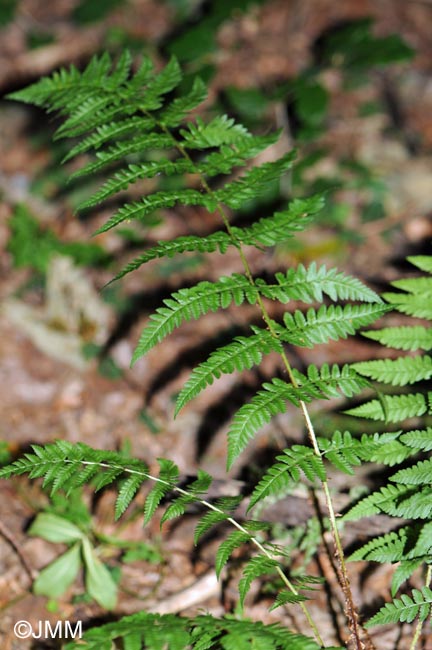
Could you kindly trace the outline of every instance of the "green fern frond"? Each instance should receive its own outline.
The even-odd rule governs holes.
[[[384,395],[378,400],[372,400],[361,405],[345,411],[345,413],[358,417],[362,417],[374,420],[379,420],[396,423],[412,417],[419,417],[431,410],[428,406],[428,401],[426,396],[420,393],[404,395]]]
[[[373,539],[364,545],[359,549],[349,556],[349,560],[353,561],[370,560],[382,563],[390,562],[391,563],[398,562],[404,557],[406,546],[408,540],[407,527],[405,527],[396,532],[390,532]]]
[[[201,537],[213,527],[227,520],[231,517],[232,511],[236,509],[242,500],[241,495],[236,497],[225,497],[217,500],[212,509],[203,516],[198,523],[195,529],[194,538],[194,544],[197,545]],[[249,535],[247,539],[251,539]]]
[[[179,203],[186,205],[197,205],[206,207],[209,211],[213,211],[216,206],[212,197],[192,189],[183,189],[181,190],[176,190],[156,192],[136,202],[126,204],[113,215],[105,224],[95,231],[95,235],[100,234],[109,230],[123,222],[135,219],[141,219],[158,210],[172,207]]]
[[[194,79],[191,90],[185,95],[176,98],[167,106],[163,108],[158,116],[158,121],[166,127],[171,128],[179,126],[189,112],[204,102],[208,94],[206,84],[198,77]]]
[[[409,494],[412,494],[412,489],[401,485],[395,486],[390,484],[362,499],[342,516],[345,521],[351,521],[375,515],[381,512],[385,512],[398,500]]]
[[[113,282],[123,277],[127,274],[137,269],[144,264],[154,259],[166,257],[170,258],[180,253],[189,252],[210,253],[217,250],[222,253],[225,253],[228,247],[234,244],[229,234],[220,230],[205,237],[191,235],[181,236],[173,240],[163,241],[159,241],[157,245],[153,246],[147,250],[137,258],[125,266],[109,283]]]
[[[359,373],[374,380],[395,386],[403,386],[421,381],[430,379],[432,376],[432,357],[425,355],[413,357],[401,357],[395,360],[388,359],[355,363],[350,366]]]
[[[150,323],[143,331],[133,356],[132,363],[148,352],[151,348],[167,336],[185,320],[197,319],[203,315],[227,307],[233,302],[238,306],[246,300],[252,304],[256,301],[257,290],[244,275],[234,274],[230,276],[223,276],[216,282],[203,281],[188,289],[181,289],[163,302],[165,306],[158,309],[150,318]]]
[[[347,431],[343,432],[335,431],[331,439],[318,438],[318,442],[320,450],[328,461],[332,463],[336,468],[345,473],[350,474],[354,474],[353,467],[361,465],[363,457],[362,454],[362,444],[360,440],[356,439]]]
[[[397,349],[415,351],[420,349],[427,351],[432,350],[432,329],[421,326],[402,326],[398,327],[392,327],[368,331],[360,333],[364,336],[380,343],[385,346]]]
[[[423,564],[426,558],[424,556],[409,560],[404,560],[400,561],[393,574],[391,585],[391,594],[393,598],[401,586],[401,585],[408,580],[417,569]]]
[[[312,364],[307,367],[307,376],[293,368],[293,374],[299,387],[309,389],[311,397],[324,398],[339,397],[341,392],[345,397],[351,397],[356,394],[369,385],[368,381],[359,376],[352,368],[352,365],[346,364],[340,368],[337,364],[330,365],[324,364],[319,368]]]
[[[431,294],[428,290],[427,292],[418,292],[414,294],[383,293],[383,296],[386,301],[394,306],[400,312],[414,317],[432,320],[432,303]]]
[[[131,475],[123,482],[119,490],[118,496],[116,501],[115,510],[115,518],[116,520],[120,518],[130,504],[142,483],[142,476],[138,475]]]
[[[160,502],[165,495],[177,485],[179,474],[179,469],[172,461],[165,459],[159,459],[160,471],[158,479],[149,493],[146,498],[144,510],[144,524],[148,523],[154,514]]]
[[[307,269],[301,264],[295,269],[289,269],[286,274],[280,273],[276,274],[277,286],[277,291],[270,296],[284,303],[290,300],[300,300],[304,302],[322,302],[324,294],[328,296],[334,301],[341,300],[357,300],[372,303],[382,303],[378,295],[355,278],[346,275],[334,269],[327,270],[325,264],[318,268],[314,262]],[[264,288],[262,295],[266,295]]]
[[[303,199],[293,199],[285,210],[279,212],[275,212],[272,216],[262,218],[248,227],[237,229],[236,238],[239,241],[247,245],[255,245],[273,246],[293,236],[293,234],[305,229],[310,223],[312,219],[317,213],[321,211],[324,205],[324,201],[321,195],[317,195]]]
[[[317,311],[311,307],[306,313],[296,310],[294,314],[284,313],[284,327],[278,327],[278,334],[281,340],[303,347],[312,347],[316,344],[325,343],[329,340],[344,339],[355,333],[356,329],[370,324],[388,311],[388,307],[380,304],[372,303],[373,304],[355,305],[350,304],[343,306],[338,305],[322,306]]]
[[[87,175],[94,174],[132,154],[139,154],[152,149],[169,149],[172,145],[172,138],[168,135],[156,133],[144,133],[131,138],[121,140],[115,144],[96,152],[96,159],[74,172],[71,178],[73,180]],[[84,202],[78,206],[78,210],[93,206],[107,198],[102,195],[102,198]],[[117,191],[124,189],[128,186],[129,182],[124,182],[119,184]],[[157,162],[155,161],[152,166],[148,163],[149,176]],[[132,177],[130,183],[139,179],[138,174],[136,174],[136,178]],[[159,164],[165,164],[169,165],[171,161],[163,161]],[[155,173],[160,172],[157,168]],[[133,172],[129,169],[131,176]],[[111,195],[107,193],[107,197]]]
[[[388,603],[375,615],[368,621],[367,626],[382,625],[391,623],[404,622],[410,623],[417,618],[421,621],[425,621],[428,617],[430,613],[432,602],[432,590],[425,585],[421,590],[414,589],[411,597],[404,593],[400,599],[394,599],[392,603]]]
[[[376,433],[371,436],[363,435],[360,442],[362,446],[361,451],[363,460],[374,463],[379,463],[390,467],[401,463],[408,458],[416,453],[416,450],[402,442],[401,431],[393,432]]]
[[[283,455],[276,456],[276,462],[268,469],[255,488],[251,495],[248,511],[268,496],[278,496],[286,493],[289,488],[299,480],[302,471],[310,481],[314,482],[317,478],[322,481],[326,479],[326,472],[321,458],[309,447],[298,445],[294,445],[289,449],[283,450]]]
[[[273,351],[280,352],[282,348],[281,344],[266,330],[252,327],[255,334],[248,337],[238,336],[232,342],[214,351],[209,357],[207,361],[203,362],[196,367],[180,392],[176,402],[175,415],[179,412],[187,403],[223,374],[227,374],[248,369],[260,363],[263,355]]]
[[[302,594],[298,594],[300,593],[295,594],[291,592],[287,591],[283,591],[278,593],[274,602],[269,609],[272,611],[277,608],[286,605],[290,604],[294,604],[302,602],[306,602],[310,598]]]
[[[199,468],[197,479],[187,486],[187,492],[173,499],[171,503],[166,509],[161,519],[161,525],[166,521],[180,516],[185,512],[186,506],[199,500],[208,490],[212,482],[212,477],[207,473],[200,469]]]
[[[245,598],[249,591],[253,580],[257,579],[263,575],[273,574],[278,566],[279,566],[277,561],[261,554],[258,554],[250,559],[245,566],[243,573],[238,586],[240,599],[240,606],[243,607]]]
[[[86,630],[80,640],[70,642],[65,645],[65,650],[109,650],[113,644],[120,644],[127,650],[135,650],[135,647],[125,645],[131,640],[139,639],[139,648],[144,647],[148,650],[160,650],[165,647],[171,650],[207,650],[221,646],[226,650],[291,650],[319,650],[324,646],[319,646],[312,639],[301,634],[292,632],[284,626],[277,623],[266,625],[260,622],[234,618],[229,616],[217,618],[207,614],[191,618],[169,614],[161,615],[144,612],[140,612],[100,626]],[[334,647],[328,650],[343,650]]]
[[[215,117],[212,121],[205,123],[202,119],[198,117],[195,122],[187,125],[187,128],[180,131],[184,142],[189,149],[206,149],[210,147],[216,147],[227,144],[236,145],[245,141],[251,135],[243,125],[236,123],[234,119],[224,115]]]
[[[144,118],[140,116],[135,116],[125,119],[104,124],[96,128],[95,132],[70,149],[61,162],[64,163],[71,159],[92,149],[97,150],[103,145],[113,141],[120,140],[126,136],[135,134],[138,132],[142,133],[151,131],[154,127],[156,123],[154,119],[150,118]]]
[[[240,179],[225,184],[223,188],[216,190],[212,193],[213,198],[219,203],[224,204],[233,209],[238,209],[242,207],[246,201],[259,197],[268,188],[268,184],[280,178],[283,173],[292,167],[295,157],[295,152],[291,152],[274,162],[264,163],[258,167],[254,167],[247,171]]]
[[[423,430],[413,430],[405,433],[400,436],[401,442],[409,447],[413,448],[415,450],[432,451],[432,428],[429,427]]]
[[[408,256],[407,259],[409,262],[418,268],[432,275],[432,256],[428,255],[418,255],[416,256]]]
[[[240,408],[235,415],[228,434],[228,457],[227,464],[229,468],[249,442],[263,425],[268,423],[275,415],[286,412],[286,401],[298,407],[301,401],[308,403],[314,398],[326,399],[330,397],[339,396],[339,392],[349,396],[361,390],[365,385],[364,380],[358,376],[347,365],[341,369],[336,365],[330,367],[325,365],[319,370],[313,366],[309,367],[307,377],[296,371],[294,374],[300,385],[294,386],[275,377],[271,383],[263,383],[263,389],[254,396],[251,401]]]
[[[238,530],[232,532],[220,545],[216,554],[215,565],[216,576],[219,578],[222,570],[231,556],[235,549],[250,541],[250,534]]]
[[[402,469],[390,477],[390,480],[397,483],[408,485],[425,485],[431,483],[432,457],[426,460],[420,461],[413,466],[409,468]]]
[[[413,294],[429,295],[432,299],[432,278],[426,277],[417,277],[415,278],[406,278],[399,280],[394,281],[391,283],[394,287],[402,290],[408,293]]]

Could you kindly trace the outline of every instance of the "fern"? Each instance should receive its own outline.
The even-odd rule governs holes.
[[[190,618],[171,615],[162,615],[140,612],[86,631],[80,641],[65,644],[65,650],[77,650],[81,648],[88,650],[108,650],[117,642],[122,642],[125,650],[132,650],[143,647],[152,650],[168,647],[172,650],[185,650],[189,647],[193,650],[207,650],[211,648],[222,647],[228,650],[248,650],[252,648],[274,650],[317,650],[325,646],[319,646],[311,639],[301,634],[291,632],[278,624],[265,625],[260,622],[253,622],[246,620],[237,620],[231,617],[216,618],[208,614]]]
[[[55,135],[59,138],[76,138],[65,159],[86,155],[87,162],[73,174],[75,179],[108,175],[94,194],[83,201],[80,209],[90,209],[124,191],[125,201],[96,232],[103,233],[133,218],[144,222],[158,209],[168,216],[175,206],[196,205],[220,217],[221,229],[203,236],[188,234],[152,245],[118,272],[117,279],[151,261],[189,252],[224,254],[230,248],[237,251],[244,271],[175,291],[149,318],[133,354],[133,363],[186,322],[247,303],[254,306],[263,323],[214,350],[191,374],[177,399],[176,412],[225,373],[242,372],[260,364],[264,355],[278,353],[285,378],[272,377],[234,416],[228,432],[228,467],[234,463],[262,426],[287,410],[289,404],[302,409],[310,444],[292,446],[280,453],[252,492],[250,507],[289,489],[304,476],[308,482],[321,483],[326,495],[352,643],[360,649],[360,633],[326,476],[326,460],[346,472],[365,460],[379,457],[379,446],[385,439],[392,443],[392,463],[416,453],[415,447],[396,433],[386,439],[377,435],[356,440],[348,433],[336,433],[329,443],[317,438],[306,405],[313,400],[355,395],[369,384],[368,377],[395,381],[395,373],[404,373],[404,385],[429,376],[429,361],[406,360],[365,366],[309,366],[301,372],[291,367],[287,353],[287,346],[309,347],[346,338],[378,320],[391,307],[357,279],[314,263],[260,278],[252,272],[246,248],[264,250],[308,227],[324,204],[321,195],[293,201],[245,227],[232,226],[232,213],[264,194],[269,184],[280,180],[294,164],[295,152],[288,152],[272,162],[253,165],[250,160],[278,139],[278,134],[254,136],[228,116],[216,116],[211,121],[189,115],[206,97],[205,85],[197,79],[188,92],[182,92],[182,72],[174,58],[158,73],[146,57],[134,73],[130,55],[125,52],[114,66],[108,54],[93,58],[85,70],[65,69],[11,96],[58,113],[63,120]],[[205,496],[212,478],[203,472],[187,489],[180,486],[178,467],[169,460],[159,459],[159,476],[152,476],[144,463],[115,454],[59,441],[24,456],[0,472],[0,478],[21,474],[41,479],[53,493],[89,483],[97,490],[109,485],[118,490],[114,516],[120,517],[133,501],[143,483],[152,482],[142,511],[146,523],[163,508],[164,501],[171,499],[162,516],[162,523],[185,513],[190,504],[198,502],[205,511],[196,525],[195,543],[216,525],[236,529],[220,544],[215,563],[218,575],[234,551],[246,543],[259,553],[247,563],[240,586],[242,603],[253,579],[273,569],[286,587],[277,597],[275,606],[296,603],[301,607],[320,647],[324,644],[305,604],[308,582],[294,586],[279,565],[280,550],[265,541],[264,524],[252,521],[239,522],[235,514],[242,496],[213,501]],[[123,638],[125,650],[142,646],[179,648],[241,647],[307,649],[317,648],[316,642],[281,628],[242,621],[198,617],[192,621],[141,614],[85,633],[86,647],[106,650],[116,638]],[[350,412],[392,422],[430,411],[430,399],[423,392],[381,397]],[[412,485],[397,484],[386,487],[362,507],[367,512],[418,512],[427,519],[427,485],[420,494]],[[421,318],[428,310],[429,282],[398,285],[405,293],[385,295],[391,306]],[[400,331],[401,350],[417,339],[419,350],[429,343],[427,332],[419,329],[412,335]],[[142,180],[152,178],[153,191],[131,202],[127,191]],[[285,311],[278,321],[269,315],[270,302],[284,305],[295,300],[295,310]],[[427,258],[414,258],[419,268],[428,268]],[[170,179],[170,189],[158,180]],[[190,175],[195,179],[192,187],[186,183]],[[392,335],[383,334],[383,340],[392,341]]]
[[[398,530],[376,537],[365,544],[352,555],[352,559],[364,559],[381,562],[400,563],[392,580],[393,597],[405,581],[423,564],[431,565],[432,499],[431,474],[432,458],[422,458],[409,466],[398,470],[390,476],[388,484],[360,501],[345,514],[345,519],[350,520],[373,515],[381,512],[408,520],[408,524]],[[379,397],[347,411],[352,415],[390,422],[403,422],[408,419],[421,417],[432,412],[432,393],[418,390],[431,376],[431,357],[425,354],[414,356],[402,356],[394,360],[382,360],[357,363],[352,366],[357,372],[386,386],[416,386],[418,392],[407,392],[397,395],[384,394],[380,385]],[[403,292],[383,294],[399,312],[421,318],[432,318],[429,307],[430,301],[431,277],[416,277],[393,282],[393,286]],[[369,625],[393,622],[412,622],[417,616],[420,624],[429,615],[431,590],[426,586],[420,591],[414,589],[412,597],[405,595],[387,604],[370,620]],[[429,350],[431,329],[425,326],[416,324],[363,333],[368,337],[389,347],[410,351]],[[400,464],[415,454],[432,450],[431,428],[408,430],[401,430],[392,434],[395,453],[392,465]],[[409,257],[412,263],[423,271],[431,272],[431,258],[426,256]],[[390,450],[384,446],[381,459],[373,449],[364,448],[363,460],[384,462],[384,458]],[[429,568],[426,574],[426,585],[430,582],[431,572]]]

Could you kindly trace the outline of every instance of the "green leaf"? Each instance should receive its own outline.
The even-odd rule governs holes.
[[[250,541],[251,535],[242,531],[234,530],[228,537],[228,538],[221,543],[216,554],[215,567],[216,574],[218,579],[223,568],[235,549]]]
[[[357,372],[374,380],[395,386],[402,386],[415,383],[419,381],[427,380],[432,377],[432,357],[424,355],[413,357],[401,357],[395,360],[386,359],[380,360],[355,363],[351,365]]]
[[[237,337],[230,343],[214,351],[205,362],[200,363],[194,370],[180,392],[176,402],[175,415],[192,399],[223,374],[227,374],[248,369],[260,363],[263,355],[273,351],[281,352],[282,348],[280,343],[268,331],[253,327],[254,335],[247,337]]]
[[[74,581],[78,574],[81,565],[80,544],[75,545],[40,572],[33,585],[34,594],[47,596],[51,598],[57,598],[61,596]]]
[[[420,393],[406,395],[395,395],[391,396],[387,395],[382,396],[380,400],[372,400],[361,405],[345,411],[345,413],[358,417],[362,417],[375,420],[380,420],[390,422],[399,422],[412,417],[419,417],[425,414],[428,410],[426,396]]]
[[[265,574],[273,574],[279,565],[277,561],[260,554],[259,555],[252,557],[245,566],[242,577],[239,583],[240,606],[243,607],[245,598],[250,588],[252,581],[260,577]]]
[[[71,543],[82,539],[84,534],[77,526],[67,519],[51,513],[39,513],[28,530],[29,535],[41,537],[46,540],[55,543]]]
[[[373,340],[377,341],[383,345],[397,349],[415,351],[419,349],[428,351],[432,349],[432,328],[428,328],[421,326],[402,326],[398,327],[392,327],[369,331],[361,332],[362,335]]]
[[[400,599],[395,599],[392,603],[388,603],[374,616],[370,619],[366,625],[367,628],[377,625],[381,625],[393,623],[403,622],[411,623],[418,617],[420,621],[425,621],[429,615],[432,602],[432,590],[424,586],[421,590],[413,589],[411,597],[404,593]]]
[[[210,312],[214,312],[221,308],[226,308],[233,302],[238,306],[246,300],[251,303],[255,302],[257,292],[246,277],[238,274],[234,274],[230,276],[223,276],[216,282],[201,282],[189,289],[183,288],[173,294],[164,301],[165,306],[158,309],[150,318],[150,323],[143,332],[133,355],[132,364],[168,335],[184,321],[195,319]]]
[[[87,537],[82,540],[83,559],[85,567],[85,580],[86,590],[91,597],[102,607],[108,610],[114,609],[117,599],[117,587],[109,571],[96,555],[94,550]]]
[[[133,499],[136,493],[140,487],[143,481],[147,477],[139,474],[132,474],[122,484],[120,488],[116,502],[115,511],[115,519],[117,520],[125,511]]]

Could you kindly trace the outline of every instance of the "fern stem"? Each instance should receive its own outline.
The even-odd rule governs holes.
[[[424,621],[419,620],[416,626],[415,632],[412,641],[410,645],[409,650],[415,650],[420,639],[421,631],[422,633],[423,625]],[[425,585],[429,587],[432,577],[432,565],[429,564],[427,568],[425,579]]]
[[[118,468],[127,473],[142,476],[151,481],[163,484],[169,487],[172,491],[185,496],[191,496],[191,494],[186,490],[170,483],[170,482],[145,472],[124,467],[119,465],[108,464],[102,462],[98,463],[81,460],[82,465],[96,465],[108,469]],[[247,535],[256,548],[269,559],[274,559],[273,555],[266,549],[264,545],[242,526],[237,520],[232,517],[227,517],[226,521],[243,533]],[[325,645],[316,626],[304,602],[299,602],[300,607],[314,635],[317,642],[321,646]],[[299,592],[284,573],[280,566],[275,566],[276,571],[285,585],[294,595],[298,596]],[[205,499],[202,499],[194,495],[194,499],[208,509],[226,515],[224,511]]]

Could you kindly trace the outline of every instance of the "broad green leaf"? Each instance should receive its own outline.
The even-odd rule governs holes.
[[[73,582],[77,576],[81,565],[80,548],[80,544],[75,544],[74,546],[41,571],[35,581],[33,587],[34,594],[43,595],[53,598],[57,598],[61,596]]]
[[[35,519],[28,531],[30,535],[40,537],[54,543],[71,543],[82,539],[84,534],[75,524],[64,518],[51,513],[40,513]]]
[[[111,610],[115,607],[117,599],[117,587],[110,573],[106,567],[97,556],[88,538],[84,538],[82,544],[83,556],[85,567],[85,583],[88,594],[100,605],[107,610]]]

